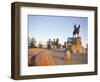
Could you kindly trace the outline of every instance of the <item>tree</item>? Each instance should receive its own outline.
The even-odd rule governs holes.
[[[31,41],[31,48],[37,47],[36,46],[36,42],[35,38],[32,38]]]
[[[51,44],[52,42],[50,38],[49,41],[47,43],[47,48],[50,49],[51,49]]]
[[[68,47],[67,46],[67,42],[65,40],[64,44],[64,48]]]
[[[43,48],[43,45],[40,40],[39,44],[39,48]]]
[[[28,46],[30,49],[31,45],[31,40],[29,36],[28,38]]]

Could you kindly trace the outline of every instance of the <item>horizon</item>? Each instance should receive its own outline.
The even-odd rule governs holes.
[[[80,25],[80,32],[79,36],[82,37],[82,43],[85,48],[87,43],[88,45],[88,23],[87,25],[88,21],[88,18],[86,17],[79,17],[63,16],[45,16],[33,15],[29,15],[28,17],[28,21],[29,35],[28,34],[29,38],[35,38],[35,39],[37,42],[38,44],[41,40],[43,42],[47,42],[50,38],[53,42],[53,39],[55,39],[59,38],[59,43],[64,44],[64,41],[67,41],[68,36],[69,37],[73,37],[73,33],[72,35],[74,28],[75,23],[76,25]]]

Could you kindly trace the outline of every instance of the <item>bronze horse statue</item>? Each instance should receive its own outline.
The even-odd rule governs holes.
[[[80,24],[78,27],[75,25],[74,26],[73,37],[76,37],[76,33],[78,38],[79,36],[80,28]]]

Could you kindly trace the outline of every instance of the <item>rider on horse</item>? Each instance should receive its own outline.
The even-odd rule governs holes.
[[[73,37],[76,36],[77,33],[77,37],[79,37],[80,25],[77,27],[75,24],[74,26]]]

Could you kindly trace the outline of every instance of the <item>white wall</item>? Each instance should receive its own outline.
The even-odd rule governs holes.
[[[49,3],[60,4],[76,5],[81,5],[94,6],[98,6],[99,10],[98,17],[98,22],[100,22],[100,0],[0,0],[0,82],[4,81],[7,82],[14,82],[15,80],[10,79],[11,67],[10,69],[11,63],[11,2],[14,1],[12,2],[16,1],[31,2]],[[91,81],[100,82],[100,72],[99,70],[99,75],[87,76],[71,77],[55,78],[46,79],[42,79],[28,80],[28,81],[32,82],[33,81],[37,82],[41,81],[48,82],[56,81],[60,82],[64,81],[67,82],[65,81],[69,82],[68,81],[72,82],[76,81],[74,82],[79,82],[79,81],[83,82],[87,81],[85,82]],[[98,54],[98,62],[100,62],[100,51]],[[98,35],[100,35],[100,28],[97,29],[99,30]],[[100,43],[98,43],[98,47],[99,45],[98,49],[100,49]],[[100,38],[98,38],[98,42],[100,42]],[[100,64],[99,64],[98,68],[99,67],[98,69],[100,69]],[[27,81],[27,80],[23,80],[23,82]],[[99,24],[98,27],[100,26]]]

